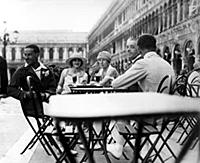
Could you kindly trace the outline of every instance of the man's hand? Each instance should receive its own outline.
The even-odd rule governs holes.
[[[31,92],[27,91],[24,91],[23,94],[23,99],[30,99],[31,97]]]
[[[50,94],[48,93],[40,93],[42,101],[49,102]]]

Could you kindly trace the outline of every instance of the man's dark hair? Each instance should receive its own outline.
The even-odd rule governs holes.
[[[141,49],[143,50],[144,49],[152,50],[156,50],[156,39],[153,35],[147,34],[143,34],[145,35],[140,36],[137,42],[137,46]]]
[[[29,48],[34,49],[32,50],[36,53],[40,53],[40,50],[38,46],[34,44],[29,44],[31,45],[28,45],[24,48]]]

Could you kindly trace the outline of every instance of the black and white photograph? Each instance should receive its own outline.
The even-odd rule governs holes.
[[[0,163],[200,163],[200,0],[0,0]]]

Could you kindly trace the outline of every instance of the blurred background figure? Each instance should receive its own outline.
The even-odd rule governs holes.
[[[6,60],[2,57],[0,55],[0,94],[7,94],[8,79],[7,70],[7,64]]]
[[[63,94],[71,92],[70,91],[70,86],[83,85],[87,84],[88,79],[88,75],[87,74],[84,70],[83,68],[86,63],[86,58],[83,58],[80,54],[76,53],[75,53],[70,57],[66,60],[67,67],[69,65],[70,68],[63,69],[62,73],[61,74],[59,82],[57,88],[56,92],[59,94]]]
[[[90,75],[90,79],[89,79],[90,81],[96,81],[96,77],[100,69],[99,62],[96,62],[89,68],[89,75]],[[97,78],[98,78],[98,77]],[[98,79],[97,79],[98,80]]]

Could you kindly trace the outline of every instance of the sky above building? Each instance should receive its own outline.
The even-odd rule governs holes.
[[[113,0],[0,0],[0,31],[1,33],[6,27],[8,31],[12,30],[67,30],[77,32],[89,32],[109,6]]]

